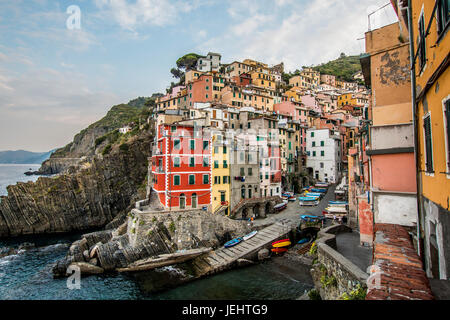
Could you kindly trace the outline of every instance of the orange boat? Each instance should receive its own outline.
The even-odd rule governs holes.
[[[289,249],[285,248],[272,248],[271,251],[278,254],[278,253],[282,253],[287,251]]]
[[[283,240],[279,240],[272,243],[272,245],[274,248],[278,248],[285,247],[291,245],[291,243],[290,239],[281,239]]]

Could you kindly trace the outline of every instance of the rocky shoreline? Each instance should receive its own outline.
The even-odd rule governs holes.
[[[24,235],[62,233],[87,230],[93,228],[102,228],[112,223],[109,227],[115,227],[122,223],[126,215],[134,205],[136,200],[145,198],[145,187],[148,170],[148,164],[153,136],[148,132],[129,141],[126,153],[116,145],[107,156],[98,155],[90,161],[84,162],[78,167],[71,167],[65,172],[53,177],[39,177],[36,182],[18,183],[7,187],[8,195],[0,197],[0,238],[13,237]]]
[[[244,234],[250,230],[246,222],[233,220],[223,216],[206,214],[201,210],[196,211],[164,212],[160,213],[156,212],[137,215],[131,212],[125,222],[115,229],[96,232],[83,235],[81,239],[72,244],[65,258],[58,262],[53,269],[54,277],[61,277],[68,276],[67,271],[70,266],[78,266],[83,275],[95,274],[104,272],[117,271],[124,272],[128,271],[147,270],[154,268],[183,262],[207,252],[222,245],[233,237]]]

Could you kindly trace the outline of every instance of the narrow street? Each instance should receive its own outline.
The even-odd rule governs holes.
[[[317,206],[299,206],[298,199],[294,202],[289,202],[286,209],[278,213],[274,214],[270,214],[264,219],[258,219],[254,221],[254,225],[259,227],[269,225],[274,223],[283,219],[288,219],[300,222],[300,215],[313,215],[318,216],[322,215],[322,211],[328,206],[328,202],[335,199],[334,195],[335,185],[331,185],[328,190],[325,196]],[[297,198],[300,196],[298,193],[294,196]]]

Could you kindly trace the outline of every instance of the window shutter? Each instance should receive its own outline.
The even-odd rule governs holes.
[[[447,165],[448,169],[446,170],[450,170],[450,99],[446,101],[445,106],[446,125],[447,143],[447,157],[448,161]]]
[[[428,172],[432,172],[433,170],[432,146],[431,125],[431,121],[430,116],[427,116],[424,120],[425,147],[426,151],[426,171]]]

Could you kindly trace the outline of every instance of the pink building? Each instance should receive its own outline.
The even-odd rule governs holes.
[[[316,97],[310,94],[306,94],[301,96],[301,102],[310,110],[312,110],[318,113],[322,113],[322,111],[320,105],[316,99]]]
[[[274,104],[273,110],[278,114],[292,117],[292,120],[296,121],[300,121],[302,123],[307,123],[308,109],[302,104],[297,102],[291,101],[283,101],[283,102],[276,104]]]

